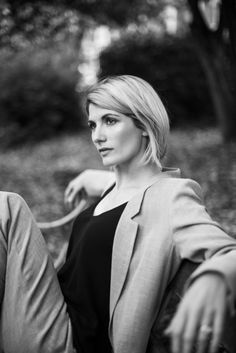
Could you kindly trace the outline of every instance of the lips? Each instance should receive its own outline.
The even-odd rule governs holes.
[[[113,150],[110,148],[100,148],[98,151],[101,153],[111,151],[109,150]]]
[[[110,148],[101,148],[98,150],[101,156],[104,157],[113,149]]]

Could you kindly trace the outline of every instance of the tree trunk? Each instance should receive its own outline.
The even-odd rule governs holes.
[[[231,34],[235,26],[230,14],[231,11],[234,18],[235,9],[233,0],[222,3],[221,9],[220,26],[217,31],[211,31],[207,26],[198,7],[198,0],[188,0],[188,3],[193,15],[193,20],[191,24],[191,30],[198,55],[206,76],[209,87],[216,116],[218,120],[222,133],[224,141],[236,141],[236,102],[235,98],[236,88],[236,72],[234,52],[234,41],[235,37]],[[224,41],[224,31],[225,27],[229,30],[231,48],[231,55],[229,52],[229,44]]]
[[[233,88],[233,80],[234,72],[228,72],[230,68],[226,69],[226,65],[224,56],[219,51],[215,51],[211,50],[211,53],[207,50],[197,44],[196,47],[198,56],[203,68],[207,81],[216,117],[218,121],[219,126],[222,132],[222,135],[225,142],[230,141],[236,141],[236,100],[234,99]]]

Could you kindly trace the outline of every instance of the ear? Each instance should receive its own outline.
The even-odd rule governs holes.
[[[147,137],[148,135],[149,134],[145,131],[143,131],[142,134],[142,136]]]

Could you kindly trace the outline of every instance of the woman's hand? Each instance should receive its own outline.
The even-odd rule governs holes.
[[[109,171],[99,170],[87,169],[81,173],[74,179],[69,183],[65,191],[64,198],[65,203],[70,210],[83,198],[87,197],[97,197],[101,195],[104,190],[109,184],[113,182],[114,178],[114,173]]]
[[[216,352],[222,334],[227,305],[227,287],[224,279],[219,273],[206,273],[195,280],[189,288],[183,298],[171,323],[165,332],[170,336],[171,341],[171,345],[173,353],[190,353],[196,343],[196,353],[210,352],[211,353]]]

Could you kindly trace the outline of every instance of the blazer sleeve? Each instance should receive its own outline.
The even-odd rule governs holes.
[[[188,259],[194,262],[202,263],[190,277],[187,285],[189,285],[199,276],[206,272],[216,272],[222,275],[226,281],[228,288],[231,311],[232,313],[236,297],[236,240],[225,233],[218,223],[212,220],[207,212],[202,200],[202,193],[199,184],[192,180],[188,179],[179,179],[174,188],[170,208],[171,212],[170,217],[172,228],[173,239],[180,257],[183,259]]]

